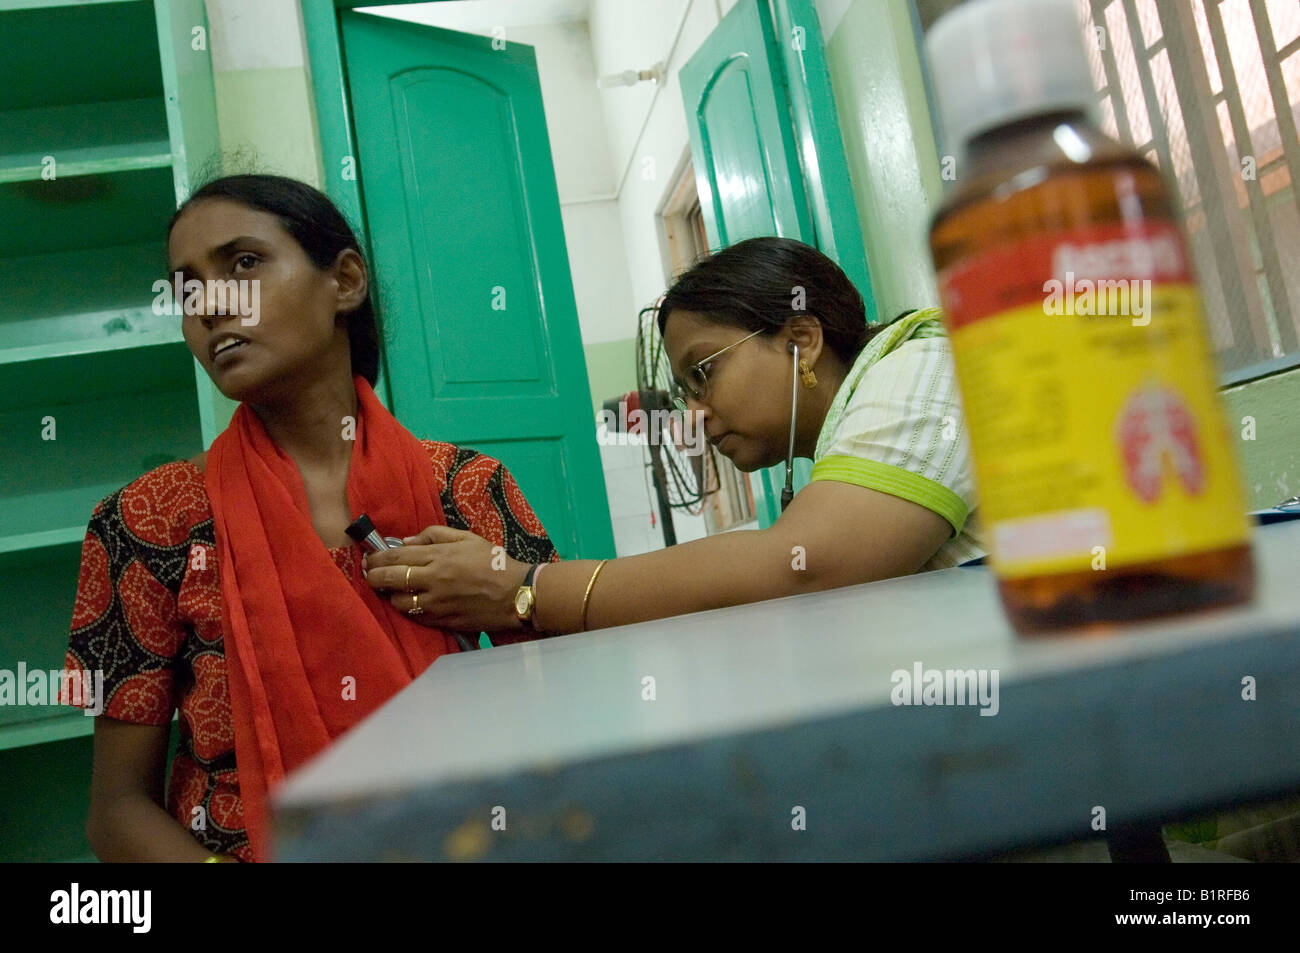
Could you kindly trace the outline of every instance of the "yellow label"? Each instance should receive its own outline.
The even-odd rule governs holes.
[[[950,335],[975,463],[981,518],[988,531],[992,562],[998,574],[1006,578],[1115,567],[1245,543],[1249,532],[1241,477],[1217,393],[1214,367],[1201,321],[1198,291],[1188,284],[1158,284],[1150,288],[1146,323],[1110,314],[1046,313],[1041,301],[957,327]]]

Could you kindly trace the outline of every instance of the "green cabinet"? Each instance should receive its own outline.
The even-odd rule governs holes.
[[[76,588],[82,537],[96,501],[162,462],[192,456],[215,438],[213,386],[182,340],[179,316],[154,312],[154,282],[166,277],[165,228],[198,171],[217,155],[217,129],[203,0],[128,0],[82,3],[0,0],[0,59],[8,69],[0,92],[0,579],[0,671],[61,669]],[[0,860],[56,860],[89,854],[81,830],[89,786],[92,719],[66,707],[0,704],[0,803]]]

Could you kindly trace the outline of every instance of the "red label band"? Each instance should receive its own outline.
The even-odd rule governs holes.
[[[1037,237],[1020,243],[1003,246],[947,268],[939,274],[939,283],[950,332],[979,320],[1037,303],[1044,303],[1045,313],[1073,314],[1076,298],[1127,292],[1127,282],[1192,283],[1192,271],[1181,232],[1172,222],[1147,221],[1134,224],[1114,223]]]

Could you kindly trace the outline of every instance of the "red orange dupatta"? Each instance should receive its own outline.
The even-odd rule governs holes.
[[[452,636],[411,620],[361,580],[352,583],[342,574],[313,528],[302,479],[294,461],[271,440],[260,420],[247,404],[242,404],[209,451],[204,479],[213,510],[223,604],[222,624],[244,821],[256,859],[269,860],[268,795],[283,778],[392,696],[441,655],[458,650]],[[404,537],[445,521],[429,457],[417,439],[381,405],[366,379],[355,375],[359,412],[346,491],[354,517],[365,511],[384,535]]]

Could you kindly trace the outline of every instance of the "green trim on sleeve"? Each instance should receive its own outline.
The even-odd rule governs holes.
[[[838,455],[821,458],[813,466],[810,481],[835,481],[856,485],[886,493],[922,505],[948,520],[954,528],[954,533],[959,535],[969,514],[969,508],[956,493],[942,484],[908,470],[869,459],[845,455]]]

